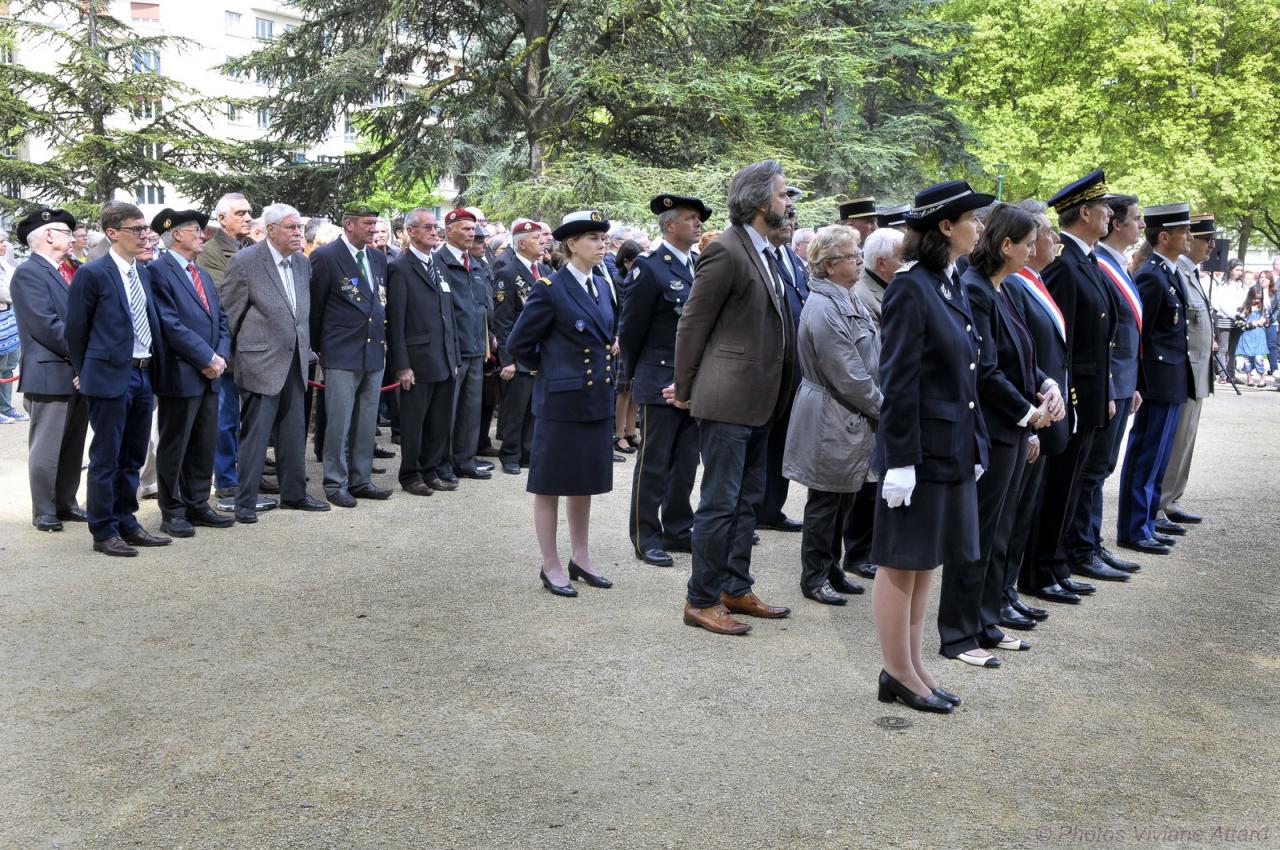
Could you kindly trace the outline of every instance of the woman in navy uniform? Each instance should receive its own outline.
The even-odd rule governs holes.
[[[612,354],[614,318],[609,288],[592,270],[606,255],[609,224],[599,212],[583,211],[567,214],[552,236],[561,242],[567,261],[561,269],[533,286],[505,345],[513,357],[537,370],[531,407],[535,420],[527,491],[533,493],[535,528],[542,556],[541,582],[549,591],[560,596],[578,595],[570,580],[583,580],[592,587],[611,588],[611,582],[599,574],[588,553],[591,496],[611,491],[613,463],[610,441],[613,424],[614,359]],[[567,573],[557,550],[559,496],[565,496],[571,549]]]
[[[880,498],[876,504],[871,560],[879,566],[871,600],[884,663],[879,680],[879,700],[891,703],[896,697],[913,709],[948,713],[960,698],[940,688],[921,662],[921,639],[932,570],[942,563],[951,569],[979,559],[977,479],[987,465],[987,433],[978,405],[976,370],[981,342],[963,287],[954,272],[954,261],[972,251],[983,229],[974,212],[995,200],[989,195],[975,193],[965,181],[948,181],[921,191],[907,217],[909,228],[903,254],[910,263],[897,273],[882,302],[881,388],[884,398],[872,465],[880,477]]]

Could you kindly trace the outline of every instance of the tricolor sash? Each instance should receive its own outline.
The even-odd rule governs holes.
[[[1028,291],[1045,312],[1052,318],[1061,338],[1066,341],[1065,321],[1060,309],[1044,284],[1038,273],[1029,267],[1025,267],[1015,274],[1022,282]]]
[[[1135,315],[1137,328],[1140,334],[1142,330],[1142,304],[1128,273],[1119,262],[1108,251],[1098,251],[1096,254],[1099,266],[1113,283]]]

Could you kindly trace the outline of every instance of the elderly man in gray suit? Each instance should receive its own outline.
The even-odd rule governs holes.
[[[258,521],[255,508],[269,439],[275,430],[277,471],[281,493],[280,508],[313,511],[329,511],[328,503],[307,495],[305,469],[305,420],[303,403],[310,348],[309,325],[309,262],[303,254],[303,227],[298,210],[284,204],[273,204],[262,211],[267,236],[254,247],[238,252],[228,262],[220,297],[231,328],[234,377],[240,392],[241,422],[235,519],[245,524]]]

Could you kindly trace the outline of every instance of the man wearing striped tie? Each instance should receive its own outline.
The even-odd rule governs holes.
[[[90,425],[93,430],[87,490],[87,512],[94,550],[113,556],[136,556],[136,546],[162,546],[171,543],[170,538],[152,535],[140,526],[136,518],[139,471],[146,458],[152,422],[152,376],[163,360],[159,321],[147,269],[136,261],[152,231],[136,205],[111,201],[102,207],[100,224],[111,246],[105,256],[84,265],[75,273],[69,292],[65,336],[81,394],[88,399]]]

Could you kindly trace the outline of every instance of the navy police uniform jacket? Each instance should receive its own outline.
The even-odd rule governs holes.
[[[1184,403],[1195,392],[1188,352],[1187,301],[1182,282],[1177,273],[1165,259],[1154,253],[1139,270],[1135,280],[1143,304],[1142,345],[1138,388],[1144,400],[1174,404]]]
[[[226,361],[230,361],[230,336],[228,320],[221,308],[212,276],[205,270],[195,266],[211,309],[206,311],[186,270],[187,260],[168,250],[148,267],[156,300],[157,311],[163,326],[166,355],[166,362],[154,389],[158,395],[169,397],[196,397],[209,389],[212,382],[201,373],[216,353]]]
[[[310,340],[323,368],[362,371],[381,371],[385,362],[385,288],[387,269],[386,255],[366,245],[365,258],[371,280],[365,280],[344,239],[340,238],[314,250],[309,257],[311,265],[310,292]]]
[[[643,404],[666,404],[661,390],[674,383],[675,345],[677,326],[692,287],[693,274],[661,243],[657,249],[640,254],[634,262],[624,289],[618,335],[621,354],[630,379],[634,380],[632,392],[635,402]]]
[[[1108,403],[1114,400],[1110,379],[1111,346],[1116,330],[1116,306],[1111,295],[1112,285],[1103,278],[1103,274],[1072,238],[1064,236],[1060,255],[1044,270],[1043,280],[1063,315],[1070,354],[1070,378],[1079,429],[1104,427],[1108,421]]]
[[[522,311],[524,303],[536,281],[530,270],[516,255],[513,249],[508,248],[498,258],[493,267],[493,331],[497,344],[497,353],[500,364],[504,367],[515,365],[518,372],[529,374],[531,370],[526,364],[517,362],[507,348],[507,339]]]
[[[65,332],[70,358],[80,380],[80,394],[90,397],[117,398],[128,392],[133,359],[134,337],[132,317],[124,281],[112,257],[108,254],[81,266],[75,275],[69,293]],[[153,382],[162,368],[163,348],[160,323],[149,272],[142,262],[136,262],[136,270],[147,301],[147,311],[152,339],[150,365]]]
[[[1015,445],[1026,431],[1027,427],[1018,425],[1031,408],[1038,406],[1036,395],[1047,376],[1039,370],[1035,359],[1034,340],[1028,328],[1029,347],[1024,346],[1003,299],[986,275],[971,265],[961,277],[981,343],[977,367],[979,394],[989,439],[1008,445]]]
[[[533,288],[507,340],[507,348],[513,357],[537,370],[531,411],[539,419],[572,422],[583,422],[610,419],[614,414],[613,311],[605,281],[597,276],[594,282],[600,299],[595,303],[567,266],[548,278],[541,278]]]
[[[882,306],[880,377],[884,398],[872,465],[881,476],[888,469],[914,466],[917,480],[957,483],[973,478],[975,465],[988,466],[988,435],[978,403],[977,368],[981,343],[962,285],[942,272],[933,272],[917,263],[898,273],[886,291]]]

